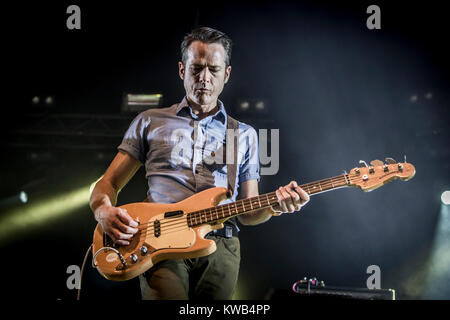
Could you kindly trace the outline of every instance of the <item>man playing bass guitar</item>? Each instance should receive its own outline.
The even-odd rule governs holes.
[[[148,181],[148,201],[156,203],[175,203],[206,189],[214,187],[227,187],[227,165],[205,161],[205,157],[214,156],[217,151],[216,147],[225,143],[228,117],[223,103],[218,98],[231,75],[231,39],[222,32],[202,26],[184,37],[181,47],[181,60],[178,64],[180,77],[184,82],[185,96],[180,103],[166,108],[150,109],[139,114],[131,124],[118,148],[118,152],[102,178],[97,183],[91,194],[90,205],[96,219],[106,234],[118,245],[126,246],[138,229],[138,222],[132,219],[125,209],[115,207],[118,194],[140,167],[144,164]],[[215,241],[217,249],[211,255],[190,259],[169,259],[157,263],[140,276],[142,299],[231,299],[238,277],[240,258],[239,229],[235,217],[226,221],[223,228],[210,233],[205,237]],[[234,191],[229,201],[257,196],[260,166],[255,128],[239,121],[238,158]],[[309,201],[309,195],[292,180],[288,185],[280,187],[276,192],[278,205],[251,213],[239,215],[237,219],[244,225],[257,225],[280,213],[297,211]]]

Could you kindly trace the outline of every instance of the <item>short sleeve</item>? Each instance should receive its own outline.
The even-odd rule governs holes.
[[[145,111],[136,116],[133,120],[130,125],[125,134],[120,145],[118,146],[118,150],[124,151],[130,154],[134,158],[141,162],[141,163],[145,164],[148,147],[148,142],[146,136],[147,129],[150,123],[150,117],[146,116]]]
[[[239,183],[249,180],[255,179],[260,182],[260,175],[259,152],[259,147],[257,135],[256,130],[252,127],[248,125],[248,129],[244,133],[245,149],[242,161],[239,167]]]

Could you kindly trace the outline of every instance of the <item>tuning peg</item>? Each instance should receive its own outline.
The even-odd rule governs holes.
[[[404,163],[406,163],[406,155],[404,155]]]
[[[365,166],[366,167],[368,167],[367,163],[363,160],[359,160],[359,164],[361,164]]]
[[[345,170],[343,171],[344,175],[348,175],[347,171]]]
[[[387,157],[389,158],[385,158],[385,162],[388,164],[393,164],[397,163],[393,158]]]
[[[371,166],[382,166],[384,164],[381,160],[375,159],[377,160],[373,160],[370,162]]]

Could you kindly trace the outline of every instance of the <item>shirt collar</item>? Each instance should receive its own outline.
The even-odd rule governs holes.
[[[199,118],[192,112],[192,109],[188,103],[187,99],[185,96],[183,99],[178,105],[176,109],[176,114],[179,115],[186,115],[191,114],[189,115],[193,118],[195,119]],[[215,114],[211,115],[211,117],[220,121],[225,125],[226,123],[226,111],[223,102],[218,99],[217,102],[219,109]]]

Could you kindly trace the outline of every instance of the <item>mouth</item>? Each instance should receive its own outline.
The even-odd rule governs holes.
[[[196,92],[200,95],[205,95],[210,93],[211,91],[212,90],[205,89],[201,88],[203,89],[196,89]]]

